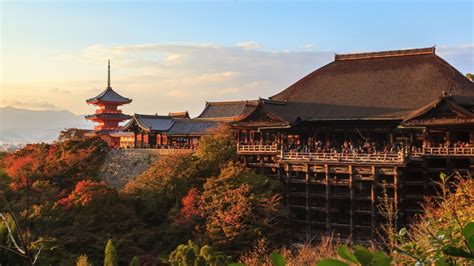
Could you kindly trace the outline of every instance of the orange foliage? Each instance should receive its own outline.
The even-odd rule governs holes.
[[[57,142],[53,144],[30,144],[18,151],[7,155],[2,161],[7,173],[11,177],[11,182],[10,186],[12,190],[19,190],[25,187],[27,181],[31,184],[38,180],[48,180],[53,182],[63,188],[72,189],[77,181],[83,179],[90,179],[96,172],[105,157],[106,148],[106,144],[98,139],[89,139],[84,141],[74,140],[70,140],[62,142]]]
[[[182,199],[182,204],[183,206],[181,210],[181,216],[185,219],[180,220],[181,222],[186,223],[192,219],[194,217],[198,216],[199,214],[198,206],[199,202],[199,191],[195,188],[191,188],[188,192]]]
[[[111,191],[107,187],[105,182],[97,182],[89,180],[84,180],[77,183],[75,188],[67,197],[62,199],[58,201],[58,204],[69,208],[73,206],[85,206],[89,204],[92,200],[96,199]]]

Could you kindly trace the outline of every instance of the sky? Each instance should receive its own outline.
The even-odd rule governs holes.
[[[107,80],[107,59],[112,61],[111,86],[123,96],[134,99],[131,104],[123,108],[126,113],[165,114],[169,112],[189,110],[192,116],[198,116],[207,101],[238,100],[272,96],[314,70],[332,61],[335,53],[376,51],[437,46],[436,52],[463,73],[474,72],[474,1],[219,1],[166,1],[0,1],[0,105],[32,109],[68,110],[78,114],[92,113],[95,109],[84,101],[95,96],[105,89]]]

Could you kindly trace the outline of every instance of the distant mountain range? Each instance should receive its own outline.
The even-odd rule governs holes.
[[[46,110],[33,110],[23,109],[7,106],[9,107],[0,107],[0,142],[6,143],[17,142],[27,143],[30,142],[47,142],[57,139],[59,131],[60,131],[66,128],[75,127],[79,128],[92,129],[92,123],[86,121],[83,115],[76,115],[69,111],[65,110],[58,111]]]

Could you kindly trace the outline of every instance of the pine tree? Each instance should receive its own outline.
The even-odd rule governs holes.
[[[138,266],[140,265],[138,257],[134,256],[131,261],[129,265],[132,266]]]
[[[108,240],[105,250],[104,265],[105,266],[118,266],[118,259],[116,250],[113,243],[111,239]]]
[[[88,260],[88,256],[86,255],[82,255],[78,257],[76,261],[76,266],[91,266],[91,265]]]

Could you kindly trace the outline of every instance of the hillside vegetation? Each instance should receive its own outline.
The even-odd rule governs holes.
[[[201,139],[199,151],[194,154],[167,156],[155,161],[141,174],[130,181],[119,191],[99,179],[99,170],[108,152],[107,145],[97,138],[82,140],[63,134],[56,143],[29,145],[15,153],[1,155],[0,174],[1,207],[0,224],[0,265],[100,265],[164,265],[225,265],[235,262],[231,265],[379,265],[402,264],[437,265],[470,264],[474,255],[474,182],[470,177],[442,176],[439,196],[425,202],[425,211],[408,228],[397,231],[388,224],[379,233],[387,242],[382,244],[373,243],[370,247],[350,246],[327,235],[320,243],[308,243],[296,246],[286,242],[289,214],[282,201],[282,188],[279,182],[255,173],[237,161],[233,139],[229,128],[221,127]],[[391,206],[380,206],[381,210]]]
[[[98,178],[99,169],[107,154],[107,146],[99,139],[78,140],[71,138],[64,138],[53,144],[32,144],[15,153],[6,155],[2,160],[1,188],[6,200],[2,205],[2,212],[16,217],[22,230],[15,233],[18,239],[25,239],[31,254],[36,254],[40,251],[36,265],[73,265],[81,255],[86,255],[88,261],[96,265],[104,260],[104,248],[109,239],[113,240],[120,264],[128,264],[136,255],[144,266],[167,262],[171,251],[180,244],[192,239],[198,243],[211,243],[218,250],[236,258],[243,252],[250,249],[263,237],[277,241],[282,238],[284,217],[286,213],[281,202],[279,183],[256,174],[235,161],[236,155],[232,137],[228,128],[218,128],[213,135],[202,138],[199,152],[193,155],[178,155],[165,157],[152,163],[146,171],[132,180],[120,191],[114,190]],[[20,257],[2,251],[0,259],[6,265],[17,265],[22,261]],[[7,227],[0,230],[0,244],[11,248],[15,248],[8,237]]]

